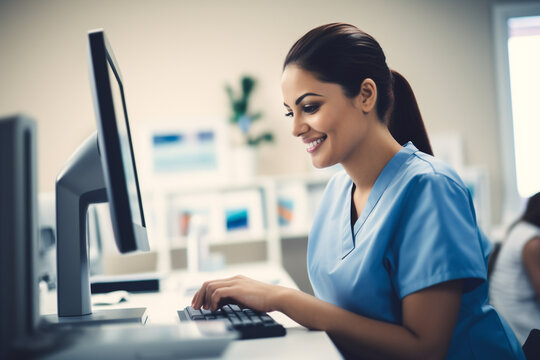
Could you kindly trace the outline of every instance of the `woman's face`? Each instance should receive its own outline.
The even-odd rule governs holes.
[[[306,150],[311,156],[313,165],[318,168],[328,167],[338,163],[345,163],[359,146],[365,136],[367,129],[366,115],[359,104],[361,94],[354,98],[349,98],[345,96],[340,85],[333,83],[320,82],[312,73],[294,65],[288,65],[285,69],[282,76],[282,89],[287,116],[292,118],[293,123],[292,136],[300,137],[306,145]]]

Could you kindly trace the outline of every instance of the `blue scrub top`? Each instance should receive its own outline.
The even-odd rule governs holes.
[[[433,157],[418,151],[410,141],[388,162],[378,177],[369,195],[367,202],[353,227],[351,223],[351,195],[353,183],[349,176],[343,171],[335,175],[329,182],[318,208],[309,237],[307,261],[309,275],[316,297],[355,313],[373,319],[395,324],[402,324],[401,300],[406,296],[436,284],[455,279],[463,279],[464,290],[458,319],[447,355],[447,359],[524,359],[520,345],[509,326],[488,303],[487,258],[492,246],[477,225],[472,198],[459,176],[447,165]]]

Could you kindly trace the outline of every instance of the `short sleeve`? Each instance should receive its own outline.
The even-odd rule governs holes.
[[[483,253],[480,231],[477,226],[472,201],[468,192],[465,188],[446,176],[434,173],[420,175],[415,178],[404,205],[388,257],[391,264],[391,278],[400,298],[436,284],[455,279],[464,279],[464,292],[471,290],[487,279],[487,270]]]

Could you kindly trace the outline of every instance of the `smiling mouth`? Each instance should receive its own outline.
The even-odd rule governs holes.
[[[309,143],[307,143],[306,148],[307,152],[312,153],[318,149],[327,137],[326,135],[324,136],[319,138]]]

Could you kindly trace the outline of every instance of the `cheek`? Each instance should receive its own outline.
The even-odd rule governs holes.
[[[320,111],[312,115],[312,127],[318,131],[328,134],[338,132],[341,125],[340,116],[337,114],[327,111]]]
[[[345,150],[348,149],[357,147],[360,142],[362,142],[365,137],[366,131],[366,125],[364,121],[356,116],[350,116],[350,114],[343,114],[342,118],[337,119],[336,124],[333,136],[334,140],[334,145]]]

